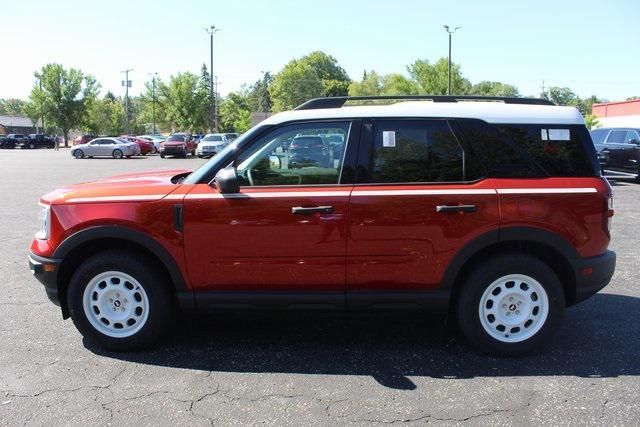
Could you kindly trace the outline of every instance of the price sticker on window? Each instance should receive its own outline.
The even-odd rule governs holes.
[[[395,131],[383,131],[383,147],[395,147],[396,145],[396,138]]]
[[[556,141],[569,141],[570,139],[570,133],[569,129],[549,129],[548,132],[549,136],[549,140]]]

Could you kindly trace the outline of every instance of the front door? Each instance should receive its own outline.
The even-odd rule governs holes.
[[[376,120],[364,125],[358,169],[364,171],[359,177],[351,196],[350,209],[347,276],[348,304],[350,308],[363,308],[388,307],[395,304],[430,304],[417,297],[437,293],[443,273],[458,250],[474,238],[499,226],[498,198],[490,180],[481,179],[469,166],[469,154],[461,140],[453,131],[453,123],[446,120]]]
[[[184,230],[187,265],[199,305],[219,306],[265,305],[279,306],[314,301],[319,305],[344,307],[346,241],[346,226],[349,196],[352,186],[341,183],[344,154],[352,125],[348,122],[310,123],[286,125],[273,130],[242,149],[231,164],[235,166],[240,183],[240,193],[222,195],[214,186],[197,183],[184,199]],[[315,138],[322,144],[327,134],[343,136],[343,144],[335,153],[327,149],[324,155],[301,162],[292,162],[291,144],[299,138]]]

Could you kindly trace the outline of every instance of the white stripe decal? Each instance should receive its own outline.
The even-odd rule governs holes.
[[[225,194],[216,193],[196,194],[143,195],[111,196],[76,198],[67,199],[65,203],[114,202],[128,202],[158,200],[164,198],[168,200],[179,200],[183,198],[192,200],[203,199],[240,199],[263,198],[304,197],[349,197],[350,191],[305,191],[298,192],[290,191],[288,192],[268,192]],[[350,195],[355,196],[393,196],[416,195],[484,195],[499,194],[570,194],[597,193],[597,188],[521,188],[517,189],[500,189],[496,190],[486,189],[454,189],[450,190],[438,189],[392,190],[354,190]]]
[[[250,193],[224,194],[215,193],[199,194],[189,194],[185,197],[188,199],[245,199],[254,198],[269,198],[292,197],[336,197],[340,196],[347,197],[351,193],[348,191],[314,191],[310,192],[268,192]]]
[[[597,193],[597,188],[522,188],[520,189],[497,189],[498,194],[562,194],[593,193]]]
[[[165,195],[160,194],[158,195],[139,195],[117,196],[88,197],[75,198],[67,199],[66,201],[67,203],[88,202],[102,202],[119,201],[128,202],[139,201],[158,200],[162,199]]]
[[[352,194],[354,196],[391,196],[414,195],[488,195],[495,194],[495,190],[487,189],[454,189],[450,190],[438,189],[416,189],[414,190],[354,190]]]

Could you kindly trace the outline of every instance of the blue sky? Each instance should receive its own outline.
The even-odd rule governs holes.
[[[27,0],[2,0],[0,38],[3,65],[0,74],[0,98],[14,97],[27,98],[33,83],[33,71],[48,62],[58,62],[67,67],[77,67],[97,77],[104,89],[122,94],[120,69],[132,68],[133,93],[137,93],[150,72],[158,72],[163,79],[183,70],[198,72],[202,63],[209,61],[209,39],[203,28],[213,24],[222,29],[214,40],[214,70],[219,77],[221,93],[225,94],[257,79],[262,71],[277,72],[289,60],[315,50],[322,50],[334,56],[353,79],[359,79],[364,69],[374,69],[381,73],[397,72],[406,73],[406,65],[419,58],[433,61],[447,54],[447,39],[442,24],[464,27],[454,36],[453,59],[462,66],[462,73],[472,81],[497,80],[517,85],[523,95],[538,95],[542,81],[555,86],[569,86],[581,96],[596,95],[613,100],[640,95],[640,2],[619,0],[599,1],[505,1],[329,0],[215,1]]]

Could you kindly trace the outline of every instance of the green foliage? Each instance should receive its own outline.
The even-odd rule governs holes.
[[[400,74],[389,74],[381,77],[374,70],[363,73],[363,79],[359,82],[352,82],[349,86],[349,96],[367,96],[390,95],[413,95],[418,94],[418,86],[414,81]]]
[[[169,83],[157,82],[159,93],[159,102],[164,112],[166,123],[176,130],[187,131],[204,131],[208,126],[207,92],[200,78],[196,75],[189,72],[184,72],[171,77]]]
[[[586,113],[584,117],[586,126],[589,130],[600,127],[601,125],[596,116],[590,113]]]
[[[220,108],[219,130],[222,132],[244,132],[251,127],[251,118],[250,101],[246,91],[231,92],[222,102]]]
[[[269,72],[264,72],[262,77],[251,85],[248,97],[249,104],[251,111],[262,112],[271,112],[273,105],[269,91],[269,88],[273,80],[273,78]]]
[[[5,99],[0,99],[0,114],[16,115],[25,114],[24,109],[27,103],[26,101],[20,99],[14,98],[9,98]]]
[[[89,108],[96,99],[100,86],[92,76],[83,74],[80,70],[72,68],[67,70],[59,64],[52,63],[44,66],[40,71],[34,74],[39,83],[34,86],[30,97],[30,101],[41,108],[48,123],[61,129],[65,138],[65,144],[68,144],[68,136],[69,130],[82,125],[86,120]]]
[[[114,136],[123,134],[124,130],[125,114],[123,101],[114,97],[110,92],[105,97],[94,102],[89,110],[88,119],[85,125],[85,130],[100,135],[110,135]]]
[[[420,94],[437,95],[446,95],[448,88],[448,62],[447,58],[441,58],[433,64],[430,64],[428,60],[417,60],[406,68],[413,80],[417,83]],[[470,93],[471,87],[470,81],[463,77],[460,70],[460,65],[452,63],[451,82],[451,91],[453,95],[465,95]]]
[[[304,57],[290,61],[279,73],[274,76],[269,92],[273,101],[273,111],[281,111],[293,109],[298,105],[312,98],[327,96],[339,96],[347,94],[350,80],[347,74],[337,63],[336,59],[320,51],[316,51]]]
[[[519,91],[515,86],[495,81],[482,81],[471,86],[471,94],[481,96],[491,96],[514,97],[519,97],[520,95]]]

